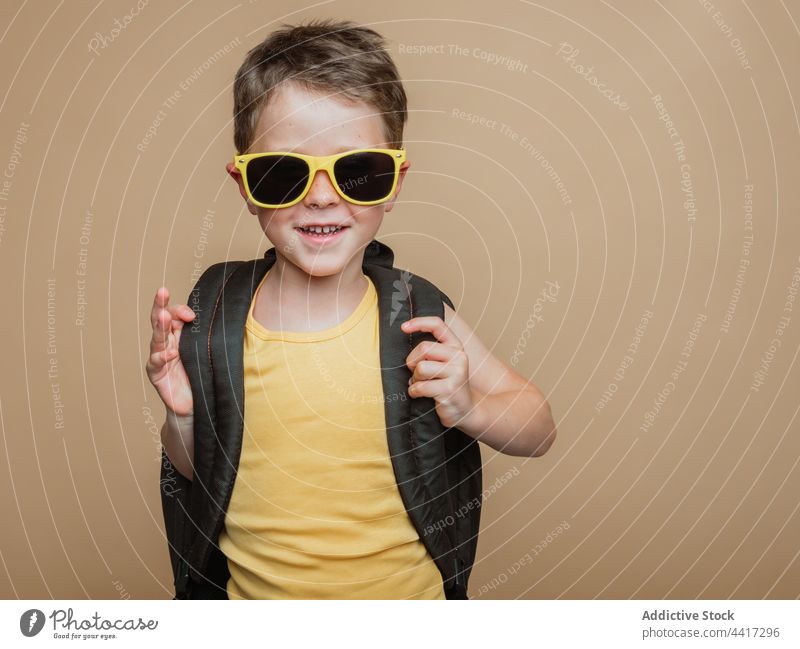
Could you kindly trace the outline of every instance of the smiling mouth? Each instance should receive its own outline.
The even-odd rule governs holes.
[[[350,226],[310,226],[306,227],[295,227],[294,229],[299,232],[310,237],[323,239],[324,238],[336,236],[349,227]]]

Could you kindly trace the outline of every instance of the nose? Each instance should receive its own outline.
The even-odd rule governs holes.
[[[316,206],[320,208],[338,204],[340,198],[326,170],[320,168],[316,173],[308,192],[303,201],[306,206]]]

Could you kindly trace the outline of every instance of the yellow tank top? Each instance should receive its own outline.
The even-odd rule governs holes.
[[[445,599],[441,574],[408,517],[397,486],[387,442],[379,350],[378,293],[368,276],[368,287],[358,307],[337,326],[314,332],[269,331],[253,318],[253,300],[247,317],[244,344],[244,430],[240,462],[219,542],[231,574],[227,587],[229,599]]]

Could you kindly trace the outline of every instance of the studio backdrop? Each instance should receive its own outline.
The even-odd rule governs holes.
[[[478,554],[468,587],[472,598],[796,598],[800,593],[799,434],[800,254],[798,155],[800,140],[800,4],[655,0],[365,3],[347,0],[308,4],[280,1],[162,3],[116,0],[99,3],[13,0],[1,5],[0,258],[2,264],[4,361],[0,387],[2,541],[0,545],[0,595],[5,598],[170,598],[174,594],[160,501],[160,431],[165,411],[144,371],[151,334],[150,310],[157,287],[168,286],[172,303],[185,303],[200,272],[218,261],[255,259],[271,247],[224,168],[233,158],[232,80],[247,51],[278,26],[314,17],[349,18],[386,36],[409,97],[405,145],[411,165],[396,206],[385,218],[378,237],[396,252],[396,265],[437,283],[492,352],[545,392],[558,425],[558,440],[542,458],[509,457],[482,445],[484,493]]]

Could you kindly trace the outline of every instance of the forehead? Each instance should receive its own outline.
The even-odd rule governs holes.
[[[374,107],[362,101],[355,101],[332,92],[310,91],[297,84],[288,83],[280,86],[273,94],[259,117],[251,151],[284,151],[288,150],[315,155],[324,155],[354,148],[386,147],[383,119]]]

